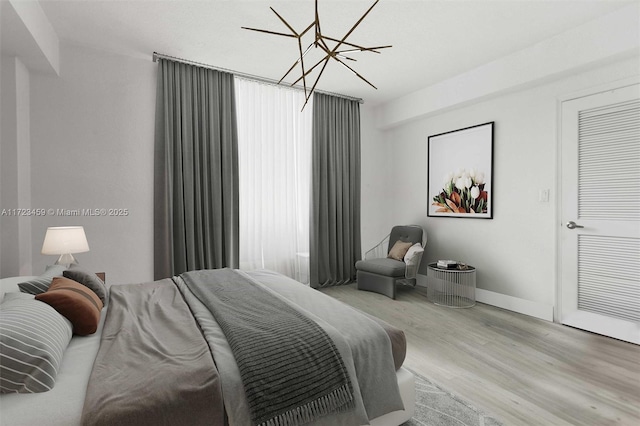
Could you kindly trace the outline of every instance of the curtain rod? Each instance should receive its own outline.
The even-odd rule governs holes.
[[[267,78],[235,71],[198,62],[163,54],[153,52],[152,58],[154,63],[159,59],[164,59],[196,66],[232,74],[237,77],[264,83],[273,85],[280,86],[277,80]],[[314,92],[342,98],[349,100],[356,101],[361,104],[364,103],[363,99],[341,94],[315,89]],[[305,87],[297,85],[292,86],[287,84],[287,87],[303,91]]]

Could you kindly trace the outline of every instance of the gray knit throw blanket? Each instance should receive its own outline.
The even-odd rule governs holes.
[[[345,411],[355,406],[352,385],[341,357],[332,340],[321,327],[280,298],[231,269],[221,269],[186,272],[180,276],[189,288],[212,313],[225,334],[238,365],[248,401],[252,423],[259,426],[284,426],[305,424],[332,413]]]

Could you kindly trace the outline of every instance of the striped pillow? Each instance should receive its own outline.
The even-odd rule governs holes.
[[[73,326],[73,334],[86,335],[95,333],[97,329],[103,304],[98,296],[89,288],[73,280],[63,277],[54,277],[48,290],[44,293],[36,295],[35,298],[48,304],[71,322]]]
[[[66,319],[47,304],[34,300],[33,296],[20,293],[7,293],[0,307],[0,393],[29,393],[44,392],[53,388],[64,352],[69,343],[72,336],[72,326]]]
[[[60,265],[51,265],[46,268],[46,272],[36,278],[17,284],[21,292],[35,295],[46,292],[52,281],[53,277],[62,276],[66,266]]]

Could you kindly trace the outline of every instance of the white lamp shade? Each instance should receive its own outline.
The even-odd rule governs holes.
[[[41,253],[47,255],[57,255],[79,253],[90,251],[83,226],[66,226],[64,227],[48,227],[46,233],[42,248]]]

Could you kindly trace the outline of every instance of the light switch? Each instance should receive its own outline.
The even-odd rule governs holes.
[[[541,189],[539,192],[539,202],[544,203],[550,202],[549,201],[550,189]]]

